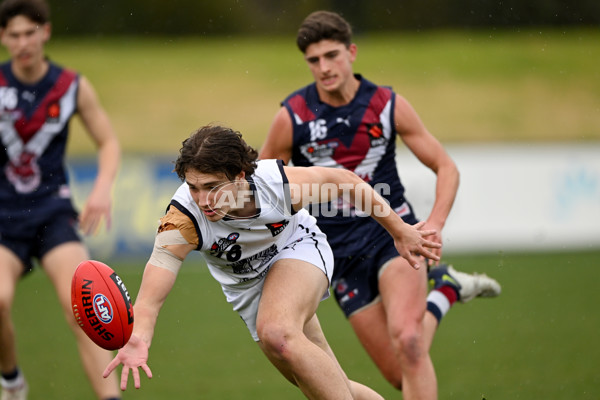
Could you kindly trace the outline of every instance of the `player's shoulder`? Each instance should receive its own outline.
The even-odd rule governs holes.
[[[172,231],[179,231],[183,237],[187,240],[188,243],[198,245],[199,241],[199,236],[192,215],[185,209],[179,207],[177,203],[172,202],[168,208],[164,216],[160,219],[157,233]]]
[[[309,97],[310,92],[311,93],[316,92],[316,86],[315,82],[312,82],[295,90],[288,95],[285,99],[284,102],[288,102],[292,99],[299,96],[305,98]]]
[[[67,76],[72,76],[74,77],[79,76],[79,73],[74,69],[66,66],[62,64],[48,58],[46,60],[48,63],[49,69],[49,73],[59,75],[63,74]]]
[[[376,92],[378,91],[387,93],[392,94],[394,93],[392,86],[388,85],[374,83],[374,82],[367,79],[360,74],[355,74],[355,77],[360,81],[361,89],[367,91]]]
[[[257,167],[253,175],[253,178],[259,178],[265,180],[273,180],[280,181],[284,175],[284,161],[277,159],[264,159],[257,161]]]

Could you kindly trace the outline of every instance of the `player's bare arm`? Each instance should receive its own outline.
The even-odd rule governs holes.
[[[81,213],[80,221],[82,230],[86,235],[96,232],[103,218],[105,218],[107,229],[111,226],[111,201],[112,189],[119,167],[121,154],[120,145],[107,114],[100,103],[93,87],[85,77],[80,77],[77,107],[82,123],[98,149],[98,175],[92,190]]]
[[[395,105],[395,123],[398,134],[408,148],[419,160],[436,174],[436,195],[434,204],[424,227],[438,231],[433,239],[442,243],[441,233],[454,202],[459,184],[459,172],[454,162],[447,153],[439,141],[428,131],[416,112],[409,102],[401,96],[397,95]],[[437,255],[441,255],[441,250],[434,250]]]
[[[108,376],[119,364],[123,364],[120,386],[122,390],[126,390],[130,372],[133,376],[134,386],[137,390],[141,385],[140,376],[138,368],[142,368],[148,377],[152,379],[152,373],[147,364],[149,350],[152,341],[159,312],[175,282],[178,270],[156,266],[149,261],[145,268],[140,289],[134,307],[134,313],[136,318],[132,335],[129,341],[117,354],[105,370],[103,376]],[[165,245],[163,249],[182,261],[197,246],[187,244]],[[151,260],[155,257],[153,252]],[[159,259],[165,256],[158,256]]]
[[[387,230],[394,239],[399,252],[414,268],[419,268],[419,260],[413,256],[417,254],[436,260],[440,258],[427,248],[436,249],[442,245],[425,239],[436,232],[432,230],[419,230],[423,223],[414,226],[408,225],[395,213],[384,199],[373,188],[352,172],[348,170],[322,167],[285,167],[285,172],[288,178],[290,186],[292,205],[296,211],[310,203],[319,203],[331,201],[340,196],[349,196],[349,200],[358,209],[368,214]]]
[[[259,159],[281,159],[287,164],[292,157],[293,131],[291,117],[285,107],[281,107],[274,119],[270,128],[266,139],[261,149]]]

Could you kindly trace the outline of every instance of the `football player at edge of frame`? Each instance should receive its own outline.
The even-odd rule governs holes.
[[[400,138],[412,153],[437,175],[435,203],[423,226],[437,232],[433,240],[442,244],[441,233],[456,196],[459,183],[459,173],[455,164],[438,141],[426,128],[408,101],[387,87],[375,85],[353,71],[352,67],[357,55],[357,46],[353,42],[350,24],[335,12],[318,11],[309,15],[301,24],[296,40],[314,79],[313,83],[294,92],[285,99],[272,124],[260,155],[260,159],[277,158],[297,166],[318,166],[343,168],[354,172],[374,187],[385,187],[383,195],[397,213],[410,225],[418,222],[409,202],[405,199],[396,164],[396,135]],[[332,286],[337,302],[349,321],[361,343],[386,379],[396,388],[403,391],[403,399],[437,399],[437,381],[429,350],[436,330],[443,316],[457,300],[466,302],[477,296],[492,297],[500,294],[500,284],[485,275],[468,275],[442,263],[429,271],[429,280],[432,290],[428,293],[427,268],[413,269],[397,252],[388,234],[369,218],[362,218],[349,203],[339,202],[333,206],[338,209],[338,215],[330,216],[314,213],[334,252],[335,266]],[[441,249],[433,249],[437,256],[441,256]]]
[[[101,378],[104,367],[111,359],[111,353],[95,345],[78,326],[71,310],[71,279],[76,268],[80,262],[89,258],[88,251],[82,242],[78,228],[85,234],[95,233],[104,219],[108,230],[110,223],[112,189],[120,164],[120,146],[107,115],[100,103],[93,87],[86,78],[49,60],[46,56],[44,48],[51,35],[50,12],[48,5],[44,0],[4,0],[0,5],[0,39],[10,56],[10,60],[0,64],[0,137],[2,144],[0,155],[0,366],[1,400],[24,400],[28,397],[29,386],[18,362],[15,329],[11,314],[14,297],[19,280],[33,268],[36,259],[54,286],[62,309],[75,338],[84,370],[98,399],[120,399],[120,393],[116,373],[108,379]],[[92,189],[79,216],[73,205],[64,164],[69,122],[76,112],[79,116],[85,129],[98,149],[98,172]]]
[[[175,163],[175,170],[183,183],[175,193],[157,231],[154,249],[146,265],[134,307],[135,322],[131,338],[105,370],[107,375],[122,363],[121,388],[125,391],[130,373],[136,388],[140,387],[140,367],[149,378],[153,375],[148,365],[148,355],[160,309],[173,287],[180,267],[190,251],[200,251],[212,276],[220,283],[227,300],[239,314],[253,338],[272,364],[309,399],[383,399],[376,392],[346,376],[326,340],[315,313],[320,301],[328,296],[334,258],[325,237],[304,207],[309,202],[329,201],[344,188],[352,199],[364,199],[362,210],[383,226],[391,236],[398,250],[410,264],[419,267],[417,255],[438,259],[429,249],[442,246],[426,239],[435,232],[406,224],[372,188],[352,172],[346,170],[316,167],[287,167],[279,160],[257,160],[258,153],[244,142],[240,134],[228,128],[217,126],[204,126],[185,140]],[[321,191],[325,184],[338,190]]]

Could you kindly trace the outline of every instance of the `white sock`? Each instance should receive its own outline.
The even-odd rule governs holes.
[[[0,384],[3,388],[8,389],[13,389],[22,386],[24,383],[24,376],[19,369],[16,377],[10,380],[5,379],[4,377],[0,376]]]

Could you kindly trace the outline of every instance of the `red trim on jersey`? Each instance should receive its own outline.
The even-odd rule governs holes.
[[[346,147],[343,142],[338,139],[336,139],[338,146],[332,158],[339,164],[352,171],[365,159],[367,153],[371,146],[369,136],[358,132],[354,136],[353,140],[350,146]]]
[[[19,120],[15,121],[14,125],[24,144],[28,142],[41,127],[45,123],[47,118],[48,108],[52,105],[59,102],[61,98],[75,80],[78,75],[74,72],[66,69],[62,71],[55,84],[40,103],[37,107],[34,113],[28,121],[23,115]]]
[[[374,94],[370,100],[369,104],[363,117],[363,122],[370,123],[380,123],[380,116],[384,108],[391,98],[391,89],[383,87],[378,87],[377,91]]]
[[[315,116],[313,112],[307,107],[305,99],[299,94],[290,99],[288,102],[292,108],[295,114],[297,114],[303,122],[315,120]]]
[[[338,164],[342,165],[347,169],[354,171],[357,166],[362,163],[371,147],[370,137],[367,128],[370,124],[376,124],[380,123],[380,116],[385,106],[389,101],[392,93],[390,89],[382,87],[378,88],[369,101],[369,106],[365,108],[365,113],[351,144],[348,148],[340,141],[333,158]],[[360,176],[368,182],[368,177]]]

